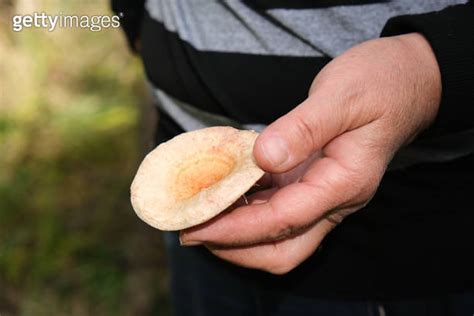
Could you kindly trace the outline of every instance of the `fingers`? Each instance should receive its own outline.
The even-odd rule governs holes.
[[[283,187],[288,185],[292,183],[299,182],[310,166],[312,166],[315,161],[322,158],[322,151],[317,151],[304,161],[290,171],[282,173],[276,174],[272,174],[272,187]]]
[[[297,236],[279,241],[243,247],[231,248],[223,248],[212,246],[206,246],[210,251],[217,256],[225,260],[244,267],[262,270],[275,274],[283,274],[288,272],[300,264],[316,250],[325,236],[331,231],[336,224],[330,221],[324,219]]]
[[[270,125],[259,135],[254,147],[254,155],[259,166],[268,172],[277,173],[285,172],[292,169],[302,162],[312,154],[320,149],[328,142],[342,132],[341,122],[346,121],[341,118],[342,113],[326,104],[319,104],[315,97],[310,97],[293,110]]]
[[[374,124],[348,132],[333,140],[330,145],[325,148],[325,157],[315,160],[301,179],[297,182],[283,187],[262,191],[249,197],[249,205],[244,205],[222,215],[203,225],[183,231],[181,237],[183,244],[197,244],[202,243],[229,246],[242,246],[284,239],[292,236],[312,225],[330,212],[345,209],[345,215],[364,206],[375,193],[386,166],[386,154],[372,143],[380,141],[378,131],[380,127]]]
[[[352,199],[360,193],[359,185],[353,181],[336,160],[328,157],[315,161],[313,166],[308,170],[304,178],[298,182],[279,189],[276,188],[259,192],[249,197],[249,204],[237,208],[232,211],[220,216],[205,224],[182,231],[181,240],[184,245],[202,243],[231,246],[248,245],[287,238],[312,225],[323,217],[328,211],[345,207],[357,208],[359,204],[352,205]]]

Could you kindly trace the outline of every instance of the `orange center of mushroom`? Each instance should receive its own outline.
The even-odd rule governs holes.
[[[221,152],[217,153],[210,152],[205,154],[199,154],[191,159],[187,160],[180,166],[174,187],[177,200],[185,200],[195,195],[205,189],[215,184],[225,177],[230,174],[235,165],[235,161],[233,157],[227,154]]]

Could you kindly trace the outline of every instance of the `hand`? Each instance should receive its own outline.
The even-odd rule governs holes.
[[[441,79],[437,62],[429,44],[419,33],[373,40],[357,45],[332,61],[317,75],[311,86],[308,98],[293,110],[273,123],[258,137],[254,149],[254,155],[258,164],[269,173],[267,180],[272,185],[250,196],[248,205],[238,205],[231,211],[223,213],[209,222],[181,232],[182,245],[203,244],[217,256],[239,265],[280,274],[290,271],[313,253],[326,235],[348,215],[365,206],[375,193],[388,164],[398,149],[412,140],[433,121],[437,113],[441,94]]]

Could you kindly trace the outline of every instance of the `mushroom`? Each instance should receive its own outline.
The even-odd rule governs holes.
[[[131,186],[131,203],[138,216],[144,221],[150,225],[161,230],[180,230],[203,223],[220,213],[230,206],[246,192],[263,176],[264,172],[256,164],[253,157],[253,145],[258,134],[254,131],[240,130],[230,127],[219,126],[207,128],[181,134],[166,142],[161,144],[146,156],[139,168]]]

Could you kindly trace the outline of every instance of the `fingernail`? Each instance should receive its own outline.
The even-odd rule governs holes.
[[[202,243],[202,242],[190,240],[184,240],[183,235],[184,234],[179,234],[179,241],[181,246],[194,246],[201,245]]]
[[[289,157],[289,153],[288,148],[286,141],[282,138],[276,135],[272,135],[264,141],[261,148],[264,156],[266,160],[272,164],[272,166],[277,167],[281,165],[287,161]]]

